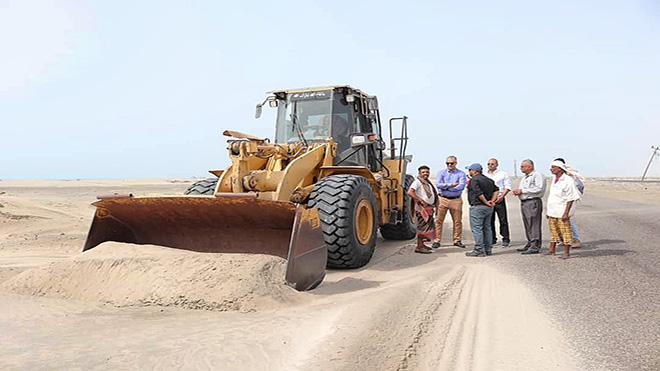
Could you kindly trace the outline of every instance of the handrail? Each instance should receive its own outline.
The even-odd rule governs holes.
[[[396,142],[400,140],[401,144],[399,150],[399,172],[401,172],[403,168],[403,163],[405,156],[407,148],[408,139],[407,126],[407,116],[400,117],[389,118],[390,149],[390,155],[391,159],[396,159]],[[393,121],[402,121],[401,130],[401,136],[397,138],[393,137]]]

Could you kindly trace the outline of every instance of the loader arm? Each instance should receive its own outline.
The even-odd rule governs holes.
[[[215,195],[240,194],[251,192],[256,193],[257,198],[275,201],[290,202],[296,190],[313,185],[320,177],[320,169],[324,166],[331,164],[336,145],[334,141],[330,140],[305,147],[300,143],[287,145],[258,143],[254,141],[240,141],[230,142],[228,149],[232,164],[220,175]]]
[[[289,201],[294,190],[298,187],[306,187],[314,182],[313,178],[318,178],[319,170],[324,159],[329,146],[323,145],[313,148],[306,153],[292,161],[283,172],[283,176],[277,188],[275,196],[275,200],[280,201]]]

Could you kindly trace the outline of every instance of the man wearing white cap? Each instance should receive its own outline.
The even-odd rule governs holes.
[[[575,184],[573,178],[566,174],[567,170],[566,165],[560,161],[552,161],[550,170],[553,175],[547,203],[547,216],[550,232],[550,243],[546,255],[554,255],[557,243],[561,243],[565,246],[561,258],[566,259],[570,257],[570,249],[573,238],[572,237],[569,220],[573,213],[573,203],[580,198],[580,193]]]
[[[565,164],[567,170],[567,174],[573,178],[581,196],[583,196],[585,187],[584,182],[584,178],[574,169],[569,166],[563,158],[556,158],[555,161],[559,161]],[[573,240],[571,247],[575,249],[581,247],[581,240],[574,217],[571,217],[569,223],[570,223]],[[575,206],[572,207],[575,208]]]

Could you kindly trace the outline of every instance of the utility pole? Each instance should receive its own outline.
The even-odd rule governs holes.
[[[658,155],[658,151],[660,151],[660,147],[655,146],[651,146],[651,149],[653,149],[653,152],[647,165],[644,171],[641,181],[643,182],[645,178],[651,164],[654,158]]]
[[[518,178],[518,176],[517,169],[518,171],[517,161],[518,160],[514,159],[514,177],[517,178]]]

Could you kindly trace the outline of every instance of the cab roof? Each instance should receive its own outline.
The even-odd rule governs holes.
[[[270,94],[274,94],[276,95],[281,94],[285,94],[306,92],[319,91],[341,89],[346,89],[355,93],[361,95],[368,97],[373,97],[365,92],[347,85],[333,85],[331,86],[310,87],[304,88],[292,89],[276,90],[268,92]]]

